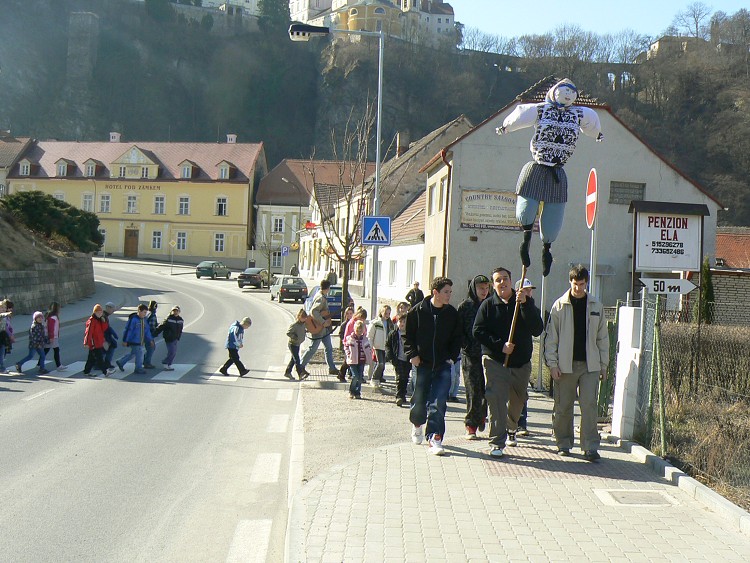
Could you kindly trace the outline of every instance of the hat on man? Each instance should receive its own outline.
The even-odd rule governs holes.
[[[536,289],[536,286],[535,286],[531,283],[529,279],[525,278],[523,280],[523,285],[521,285],[521,280],[518,280],[515,285],[515,289],[517,290],[521,288],[525,289],[527,288],[532,289]]]
[[[116,308],[115,304],[114,303],[110,301],[111,302],[107,302],[105,305],[106,308],[112,308],[112,309]]]

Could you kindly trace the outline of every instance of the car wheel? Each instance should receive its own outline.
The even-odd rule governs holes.
[[[212,272],[211,279],[214,279],[215,280],[217,276],[215,272],[213,274]]]
[[[232,272],[227,272],[226,274],[226,278],[227,280],[230,279],[231,273]]]
[[[200,279],[201,276],[198,274],[196,274],[196,278],[199,279]]]
[[[277,294],[279,303],[283,303],[285,302],[284,299],[281,298],[279,294],[278,296]]]

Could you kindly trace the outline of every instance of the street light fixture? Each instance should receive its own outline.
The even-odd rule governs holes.
[[[326,36],[330,34],[340,34],[379,37],[378,78],[377,109],[376,120],[376,158],[375,183],[373,197],[373,215],[378,216],[380,207],[379,196],[380,186],[381,152],[383,81],[383,63],[384,57],[385,35],[383,31],[371,31],[359,30],[355,31],[303,24],[292,24],[289,28],[289,36],[292,41],[305,42],[314,37]],[[372,252],[371,310],[371,314],[375,317],[377,309],[378,259],[379,246],[375,245]]]

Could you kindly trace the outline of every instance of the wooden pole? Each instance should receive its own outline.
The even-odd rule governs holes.
[[[511,326],[508,341],[508,342],[512,344],[515,331],[518,316],[520,308],[520,304],[517,298],[516,298]],[[523,281],[526,277],[526,273],[527,269],[525,265],[522,268],[521,279],[521,289],[523,286]],[[509,361],[510,353],[507,353],[504,362],[504,367],[508,367]]]

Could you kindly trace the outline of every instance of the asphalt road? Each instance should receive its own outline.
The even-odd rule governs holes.
[[[239,289],[235,280],[197,280],[191,271],[162,266],[107,261],[95,263],[96,279],[125,289],[126,305],[113,324],[121,335],[126,316],[140,301],[158,300],[161,320],[173,304],[180,304],[186,325],[175,363],[184,365],[182,377],[174,381],[159,378],[159,369],[142,376],[132,374],[132,363],[109,379],[51,372],[49,376],[2,376],[0,399],[0,523],[0,559],[7,561],[276,561],[283,560],[290,444],[299,386],[282,378],[279,369],[287,359],[285,330],[299,304],[272,304],[267,290]],[[223,345],[229,323],[246,315],[254,320],[241,355],[251,372],[245,379],[217,378],[216,373],[227,357]],[[70,365],[86,359],[82,345],[83,323],[63,327],[61,345],[63,362]],[[6,363],[9,367],[23,356],[27,342],[20,340]],[[159,366],[166,349],[159,340],[153,363]]]

